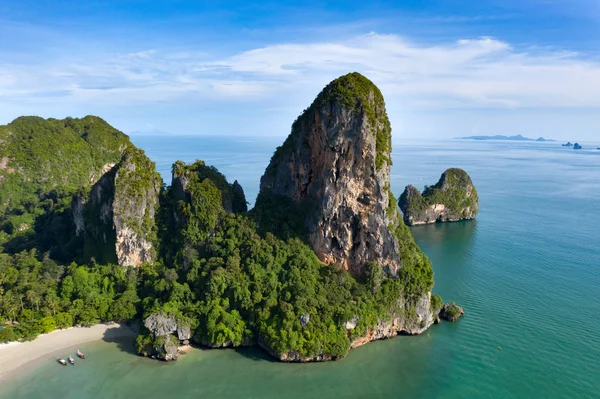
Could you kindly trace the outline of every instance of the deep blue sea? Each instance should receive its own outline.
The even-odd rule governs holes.
[[[51,358],[22,370],[0,389],[0,398],[389,398],[600,398],[600,151],[584,149],[600,147],[600,143],[585,143],[581,152],[561,147],[559,143],[470,141],[400,142],[393,146],[392,188],[397,197],[408,183],[421,188],[435,183],[447,167],[461,167],[470,174],[480,196],[480,215],[473,221],[411,228],[416,240],[433,262],[437,294],[463,305],[467,315],[456,323],[442,323],[415,337],[399,337],[358,348],[342,361],[319,364],[283,364],[272,361],[258,349],[230,350],[194,350],[175,364],[164,364],[130,354],[127,344],[96,342],[84,348],[92,361],[66,370],[57,367]],[[202,159],[218,168],[231,181],[238,179],[252,204],[258,192],[259,180],[274,150],[284,138],[196,137],[132,136],[132,140],[153,159],[166,182],[170,182],[170,168],[173,161]]]

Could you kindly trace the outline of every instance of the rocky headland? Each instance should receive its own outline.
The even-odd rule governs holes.
[[[164,187],[154,164],[121,133],[97,117],[61,120],[26,117],[0,127],[0,239],[4,261],[0,274],[27,269],[29,280],[0,279],[0,288],[17,304],[16,292],[28,292],[21,314],[15,310],[0,316],[20,322],[0,330],[0,340],[30,339],[41,333],[76,325],[92,325],[98,322],[144,320],[136,341],[139,354],[165,360],[177,360],[180,346],[191,343],[212,348],[258,345],[280,361],[306,362],[342,359],[351,349],[374,340],[389,338],[399,334],[420,334],[439,320],[445,304],[433,291],[433,274],[429,260],[415,242],[407,225],[416,219],[403,220],[390,186],[391,130],[382,93],[368,78],[353,72],[329,83],[293,124],[290,135],[275,152],[262,178],[255,208],[248,211],[243,188],[200,160],[190,164],[178,161],[173,165],[171,186]],[[450,168],[438,183],[420,198],[445,198],[444,220],[475,216],[478,196],[469,178]],[[39,281],[34,293],[28,281]]]

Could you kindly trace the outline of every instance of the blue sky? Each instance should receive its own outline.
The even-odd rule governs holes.
[[[11,1],[0,0],[0,123],[6,123],[22,114],[55,117],[98,115],[125,132],[165,132],[170,134],[286,136],[294,119],[330,80],[350,71],[360,71],[376,83],[385,96],[396,142],[404,138],[445,138],[475,134],[518,134],[584,141],[600,141],[600,3],[596,0],[520,0],[367,2],[363,1],[324,2],[168,1],[127,0]]]

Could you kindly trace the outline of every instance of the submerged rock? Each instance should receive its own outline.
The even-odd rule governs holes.
[[[444,172],[437,184],[426,188],[422,194],[412,185],[407,186],[399,199],[399,205],[403,213],[404,221],[407,225],[419,225],[440,222],[447,222],[472,219],[478,214],[478,194],[468,174],[461,169],[451,168]]]
[[[439,315],[442,319],[452,322],[457,321],[460,317],[464,315],[463,308],[457,305],[453,302],[449,303],[445,303]]]

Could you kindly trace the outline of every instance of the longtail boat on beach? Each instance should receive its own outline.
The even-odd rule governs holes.
[[[85,359],[85,354],[83,353],[79,350],[77,350],[77,356],[82,359]]]

